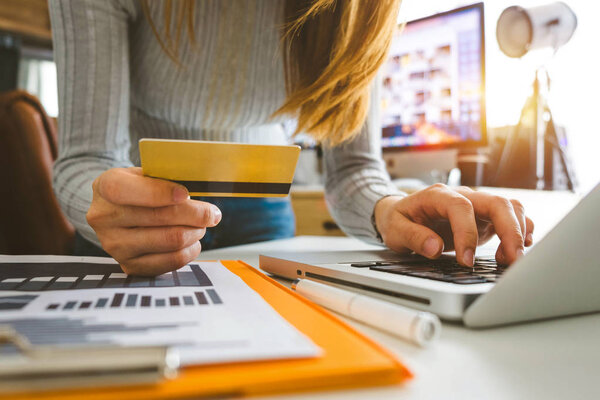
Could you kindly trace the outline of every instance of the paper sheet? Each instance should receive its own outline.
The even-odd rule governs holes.
[[[50,256],[0,256],[0,324],[10,324],[34,344],[47,344],[63,346],[94,344],[111,344],[123,346],[148,345],[169,345],[178,348],[183,365],[256,360],[311,357],[319,355],[320,349],[279,315],[276,311],[238,277],[218,262],[193,262],[177,271],[152,278],[134,277],[123,274],[118,265],[112,259]]]

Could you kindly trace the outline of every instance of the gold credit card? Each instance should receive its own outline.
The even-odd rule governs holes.
[[[186,187],[192,196],[245,197],[284,197],[288,195],[300,152],[300,146],[262,145],[204,141],[153,139],[140,139],[139,144],[141,164],[144,175],[173,181]]]

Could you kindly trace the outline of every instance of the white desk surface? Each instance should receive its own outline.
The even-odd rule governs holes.
[[[356,390],[319,392],[305,394],[267,397],[271,399],[380,399],[595,399],[600,398],[600,322],[600,313],[484,330],[470,330],[459,324],[444,323],[441,338],[429,347],[424,349],[347,318],[343,319],[397,355],[416,374],[414,379],[400,386],[384,387]],[[351,238],[302,236],[294,238],[233,247],[203,252],[200,259],[241,259],[254,266],[258,266],[258,254],[271,251],[300,251],[367,249],[374,247]],[[542,237],[576,202],[576,197],[563,193],[546,193],[523,191],[502,191],[502,193],[521,200],[536,223],[536,239]]]

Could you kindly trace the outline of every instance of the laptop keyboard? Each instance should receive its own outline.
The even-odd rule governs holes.
[[[419,260],[387,261],[370,261],[350,263],[350,266],[356,268],[368,268],[371,270],[389,273],[423,278],[446,282],[454,283],[463,285],[472,284],[496,282],[497,280],[507,268],[508,266],[498,265],[494,258],[476,258],[473,268],[460,265],[454,258],[447,257],[435,260],[423,259]]]

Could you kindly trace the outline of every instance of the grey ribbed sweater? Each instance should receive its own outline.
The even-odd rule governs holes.
[[[279,32],[283,22],[283,0],[198,0],[195,14],[196,46],[183,39],[180,68],[164,53],[143,14],[139,2],[134,0],[49,0],[55,58],[58,69],[59,101],[59,156],[54,169],[55,192],[68,218],[85,238],[99,245],[99,241],[84,217],[92,201],[92,181],[109,168],[139,165],[138,140],[144,137],[231,141],[251,143],[283,144],[289,141],[281,120],[273,120],[269,117],[284,101],[285,91]],[[324,152],[326,179],[326,198],[332,214],[345,232],[370,241],[377,238],[371,220],[375,201],[386,195],[399,193],[390,183],[381,161],[376,110],[372,108],[368,124],[364,126],[359,137],[353,142]],[[160,31],[162,27],[162,2],[151,1],[151,14]]]

